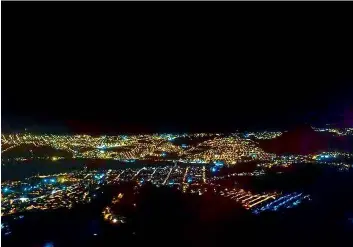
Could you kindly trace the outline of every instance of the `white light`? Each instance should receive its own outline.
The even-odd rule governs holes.
[[[115,217],[112,221],[113,223],[117,223],[118,221]]]

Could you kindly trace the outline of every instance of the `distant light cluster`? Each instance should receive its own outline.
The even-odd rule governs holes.
[[[334,152],[325,152],[317,153],[306,155],[283,155],[275,157],[270,161],[261,162],[257,164],[258,167],[267,168],[280,167],[285,168],[289,167],[293,164],[304,163],[308,163],[323,164],[337,167],[341,171],[348,171],[349,169],[353,169],[352,158],[353,160],[353,153],[333,151]]]
[[[248,138],[261,139],[273,139],[282,135],[283,133],[284,132],[276,131],[264,131],[262,132],[251,132],[244,134],[244,137]]]
[[[55,135],[9,134],[11,135],[2,135],[2,153],[6,152],[21,145],[29,145],[35,147],[51,147],[57,150],[62,150],[67,152],[73,158],[123,160],[179,161],[186,163],[196,163],[203,164],[212,162],[217,160],[221,160],[228,164],[235,164],[242,161],[261,160],[267,160],[272,158],[276,155],[266,153],[253,141],[245,138],[241,138],[236,134],[229,136],[223,136],[220,134],[201,134],[191,134],[173,135],[167,134],[106,136],[94,137],[86,135],[61,136]],[[207,140],[202,141],[195,145],[178,144],[174,143],[177,138],[186,138],[193,140],[206,137]],[[38,157],[40,158],[56,160],[65,158],[61,156],[53,157]],[[278,133],[264,132],[264,138],[270,135],[278,135]],[[260,139],[261,134],[257,134]]]
[[[313,130],[319,132],[327,132],[332,133],[338,136],[353,136],[353,128],[318,128],[312,127]]]
[[[268,153],[261,149],[255,139],[266,139],[278,137],[283,132],[266,132],[234,133],[229,135],[200,133],[196,134],[162,134],[140,135],[102,136],[95,137],[87,135],[69,135],[65,136],[55,135],[13,134],[7,135],[2,134],[2,152],[3,154],[19,146],[29,147],[30,154],[25,157],[14,157],[2,155],[2,165],[4,166],[11,161],[45,160],[58,161],[68,158],[85,159],[95,159],[116,160],[121,162],[132,163],[137,161],[142,162],[176,162],[188,164],[203,164],[207,165],[216,162],[221,162],[226,165],[233,166],[240,163],[255,161],[259,163],[258,166],[263,168],[282,167],[288,167],[295,163],[314,163],[331,165],[336,167],[341,171],[346,171],[352,168],[351,161],[353,157],[353,153],[333,152],[316,153],[307,155],[277,155]],[[32,149],[37,147],[51,147],[59,151],[66,151],[68,155],[63,154],[59,152],[51,156],[44,152],[44,155],[33,154]],[[243,175],[243,176],[264,174],[257,171]],[[191,144],[185,144],[184,140],[189,140]],[[158,170],[156,174],[163,172],[163,170]],[[352,129],[346,129],[346,134]],[[241,176],[239,173],[235,176]],[[183,140],[178,142],[178,139]]]
[[[210,163],[218,160],[222,160],[227,164],[234,164],[245,161],[258,160],[270,160],[276,155],[267,153],[257,146],[255,142],[237,137],[233,136],[234,137],[225,137],[221,138],[219,137],[209,140],[203,142],[187,150],[185,154],[185,160],[189,162],[196,161],[201,161],[198,163]]]
[[[65,151],[71,154],[75,158],[116,159],[114,160],[125,159],[141,159],[150,156],[160,157],[166,151],[178,154],[183,151],[181,147],[172,145],[169,142],[177,137],[173,135],[140,135],[128,136],[124,135],[118,136],[103,136],[95,137],[87,135],[69,135],[65,136],[55,135],[9,134],[11,135],[2,135],[2,153],[7,151],[20,145],[26,144],[36,146],[34,147],[46,146]]]

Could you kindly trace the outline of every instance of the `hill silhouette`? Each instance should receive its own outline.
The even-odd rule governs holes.
[[[320,152],[337,150],[338,151],[347,151],[351,150],[352,145],[353,141],[352,137],[342,136],[334,136],[333,134],[325,132],[317,132],[313,130],[309,125],[303,125],[284,133],[280,136],[274,139],[260,141],[260,147],[267,152],[274,153],[279,155],[284,154],[297,154],[306,155],[312,153]]]

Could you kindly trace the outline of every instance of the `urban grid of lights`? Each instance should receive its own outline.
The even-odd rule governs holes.
[[[279,132],[266,132],[252,132],[244,134],[237,133],[226,136],[221,134],[208,134],[204,133],[194,134],[167,134],[104,136],[95,137],[87,135],[48,135],[16,134],[2,135],[2,152],[3,154],[19,146],[38,147],[51,147],[57,150],[62,150],[67,152],[68,156],[64,157],[60,156],[42,156],[30,157],[33,159],[46,159],[54,161],[66,158],[101,159],[122,161],[125,162],[133,162],[137,160],[146,161],[176,161],[186,163],[207,164],[220,161],[227,165],[233,165],[244,162],[251,161],[257,161],[261,162],[260,166],[270,167],[275,166],[287,166],[294,163],[313,162],[324,164],[330,164],[346,170],[352,166],[344,161],[351,158],[353,153],[334,152],[318,153],[307,155],[278,155],[267,153],[258,146],[256,139],[264,139],[275,138],[282,134]],[[195,144],[176,144],[175,140],[179,138],[187,138],[190,140],[197,140],[200,138],[206,138],[206,140],[200,141]],[[4,166],[8,160],[23,161],[30,159],[29,157],[5,157],[1,159]],[[339,133],[343,133],[347,134],[351,133],[351,129],[340,129]],[[337,129],[323,129],[333,133],[336,133]]]
[[[176,188],[185,193],[189,193],[201,195],[209,191],[212,191],[219,195],[231,198],[240,202],[248,209],[258,208],[275,199],[280,197],[280,193],[272,193],[260,195],[253,194],[237,188],[224,188],[218,184],[215,174],[222,165],[216,164],[210,170],[204,166],[198,166],[196,165],[184,167],[177,165],[171,166],[132,168],[99,171],[83,169],[75,172],[58,174],[47,176],[36,176],[28,178],[23,181],[7,181],[2,183],[2,216],[29,211],[47,210],[61,208],[72,208],[75,204],[88,203],[101,193],[100,188],[107,184],[112,184],[129,181],[135,182],[137,186],[141,186],[146,182],[150,182],[157,186],[168,186]],[[115,215],[106,207],[103,214],[106,220],[121,222],[125,220]],[[118,203],[124,194],[120,194],[115,198],[113,198],[113,204]]]
[[[306,200],[310,200],[308,195],[298,192],[283,194],[276,192],[257,194],[235,187],[223,187],[217,182],[227,178],[241,176],[261,176],[265,174],[267,169],[279,166],[284,168],[296,163],[312,163],[335,166],[341,171],[346,171],[353,168],[352,163],[347,162],[353,158],[353,153],[337,152],[325,152],[306,155],[278,155],[267,153],[260,148],[256,140],[261,139],[271,139],[280,136],[283,132],[250,132],[248,133],[236,133],[228,135],[218,134],[167,134],[104,136],[95,137],[87,135],[52,135],[14,134],[2,135],[1,149],[3,154],[21,146],[27,146],[31,148],[44,147],[49,147],[67,152],[72,158],[118,160],[123,162],[148,161],[159,161],[159,166],[153,165],[137,168],[129,168],[99,171],[83,169],[78,171],[44,176],[39,175],[20,181],[6,181],[2,182],[1,214],[21,217],[20,212],[50,210],[60,208],[73,208],[76,204],[89,203],[101,193],[101,189],[104,185],[125,182],[135,182],[137,187],[149,182],[157,186],[169,186],[186,193],[201,195],[211,192],[238,202],[256,214],[265,211],[275,211],[285,208],[291,208]],[[250,161],[257,161],[257,168],[251,172],[231,172],[227,174],[215,175],[222,166],[233,166]],[[102,211],[104,219],[114,224],[124,223],[127,219],[113,211],[109,205]],[[340,136],[353,134],[353,129],[326,129],[312,128],[316,131],[327,132]],[[48,159],[54,162],[68,157],[54,156],[31,156],[30,160]],[[195,144],[177,144],[177,138],[186,138],[190,141],[196,141]],[[13,160],[21,162],[29,159],[28,157],[6,157]],[[124,194],[120,194],[113,198],[112,205],[118,203]],[[5,223],[1,228],[7,232],[11,232]]]
[[[110,136],[106,136],[94,137],[86,135],[61,136],[57,135],[44,135],[18,134],[2,135],[2,154],[21,145],[30,145],[34,147],[39,147],[43,146],[65,151],[74,158],[99,159],[126,160],[151,160],[155,161],[162,160],[177,160],[182,162],[201,163],[206,163],[218,160],[223,160],[229,164],[235,164],[238,162],[257,159],[262,160],[270,159],[275,155],[266,153],[258,147],[255,141],[246,138],[242,138],[235,134],[227,137],[222,136],[219,134],[204,134],[182,135],[162,135],[156,134],[152,135]],[[185,144],[181,145],[174,144],[173,140],[180,137],[186,137],[192,139],[203,137],[208,137],[208,140],[200,142],[196,145],[189,146]],[[55,160],[64,158],[62,157],[50,157]]]

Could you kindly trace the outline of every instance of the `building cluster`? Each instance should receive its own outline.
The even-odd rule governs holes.
[[[75,204],[82,203],[88,203],[96,196],[94,192],[98,190],[102,185],[104,176],[110,176],[109,172],[101,174],[94,171],[81,170],[76,172],[59,174],[48,176],[37,176],[29,178],[23,181],[6,181],[2,183],[1,188],[2,197],[1,198],[1,216],[5,215],[35,210],[50,210],[60,208],[72,208]]]
[[[275,167],[279,167],[286,168],[291,166],[292,164],[305,163],[322,164],[337,167],[341,171],[348,171],[353,168],[352,159],[353,161],[353,153],[341,152],[335,151],[330,152],[323,152],[306,155],[280,155],[275,157],[270,161],[259,162],[257,165],[260,168],[265,168],[270,169]]]
[[[210,163],[218,160],[222,160],[227,164],[233,165],[237,163],[255,160],[270,160],[276,156],[265,152],[253,141],[234,136],[230,137],[218,137],[202,142],[195,146],[189,149],[185,153],[184,159],[188,162],[195,161],[201,161],[198,163]]]
[[[293,193],[284,194],[275,192],[271,193],[264,193],[260,194],[254,193],[237,188],[230,189],[226,188],[222,188],[218,193],[222,196],[229,198],[236,201],[240,203],[247,209],[251,210],[253,213],[258,214],[265,211],[278,211],[282,209],[288,208],[292,208],[298,205],[302,202],[311,200],[309,195],[302,193],[293,192]]]
[[[319,154],[301,155],[284,155],[280,156],[266,152],[260,148],[256,142],[251,137],[258,139],[266,139],[278,137],[282,132],[268,132],[255,132],[247,133],[243,136],[240,134],[223,135],[219,134],[183,134],[179,135],[163,134],[141,135],[102,136],[96,137],[85,135],[74,135],[70,136],[48,135],[16,134],[2,135],[2,154],[21,145],[31,145],[31,147],[51,147],[57,150],[65,151],[69,154],[71,158],[96,159],[104,159],[121,161],[126,162],[145,161],[158,162],[168,161],[173,162],[177,161],[188,164],[208,164],[219,160],[228,165],[234,165],[238,163],[252,161],[259,161],[274,165],[284,165],[288,164],[318,161],[326,161],[329,159],[347,159],[352,158],[352,153],[328,152]],[[57,155],[45,157],[41,156],[33,157],[35,159],[45,159],[55,161],[66,158]],[[186,138],[189,140],[200,140],[190,144],[179,144],[176,140],[179,138]],[[12,159],[16,161],[27,161],[29,157],[4,157],[2,162],[9,161],[6,159]],[[349,133],[350,129],[343,133]]]
[[[303,194],[304,193],[292,192],[294,193],[290,193],[278,196],[272,200],[271,200],[267,203],[258,205],[253,209],[253,213],[258,214],[264,211],[278,211],[284,208],[292,208],[298,205],[304,201],[308,201],[311,200],[309,195]]]
[[[324,128],[318,128],[312,127],[312,129],[318,132],[328,132],[338,136],[353,136],[353,128],[334,128],[330,127]]]
[[[35,210],[50,210],[60,208],[71,208],[77,204],[82,203],[88,203],[95,199],[100,190],[104,185],[125,182],[134,182],[140,186],[147,182],[160,186],[169,186],[177,189],[185,193],[189,193],[201,195],[207,192],[215,190],[219,185],[218,181],[231,176],[258,176],[264,173],[260,170],[253,173],[234,173],[218,177],[217,175],[218,171],[223,164],[215,162],[211,167],[203,165],[192,165],[186,166],[178,165],[154,166],[108,170],[101,171],[84,169],[69,173],[64,173],[47,176],[37,176],[31,177],[22,181],[6,181],[2,183],[2,196],[1,201],[2,215],[6,215]],[[251,200],[257,198],[265,198],[264,195],[253,195],[249,192],[233,188],[226,188],[218,194],[229,197],[232,199],[240,200],[244,207],[252,208],[256,202],[261,200]],[[107,209],[105,214],[107,220],[121,222],[123,219],[113,214]],[[243,202],[243,198],[231,197],[233,192],[237,195],[249,195],[254,196]],[[267,197],[278,198],[277,194],[268,194]],[[117,202],[124,195],[120,195],[116,199]]]
[[[32,147],[50,147],[57,150],[65,151],[68,157],[73,158],[96,159],[107,159],[124,161],[125,160],[176,161],[188,163],[208,163],[218,160],[222,160],[228,164],[235,164],[239,162],[254,160],[267,160],[273,158],[274,154],[269,154],[265,152],[259,147],[255,141],[242,137],[238,134],[227,135],[215,134],[192,134],[172,135],[168,134],[105,136],[96,137],[85,135],[69,135],[65,136],[55,135],[13,134],[7,135],[2,135],[2,154],[21,145],[29,145]],[[263,132],[263,135],[259,133],[254,134],[258,139],[264,139],[279,134],[276,132]],[[190,141],[201,140],[193,144],[177,144],[175,140],[179,138],[186,138]],[[53,161],[64,158],[61,156],[55,156],[53,157],[44,157]]]
[[[278,137],[282,132],[256,132],[243,134],[238,133],[229,135],[200,133],[175,135],[169,134],[102,136],[95,137],[87,135],[46,135],[18,134],[2,135],[1,149],[3,154],[20,146],[28,145],[32,148],[43,147],[48,147],[67,152],[73,158],[117,160],[127,163],[138,161],[153,165],[135,168],[128,167],[114,170],[90,170],[84,169],[68,173],[64,173],[47,176],[36,176],[20,181],[3,181],[1,189],[1,215],[9,215],[27,211],[44,210],[50,210],[60,208],[71,208],[80,203],[88,203],[98,196],[98,192],[104,185],[125,182],[134,182],[139,185],[149,182],[157,186],[170,186],[183,192],[201,195],[212,192],[239,202],[246,208],[250,209],[257,213],[270,210],[275,211],[279,209],[294,207],[302,201],[308,199],[307,195],[296,193],[283,195],[277,192],[262,194],[255,194],[235,187],[223,188],[220,184],[222,180],[240,176],[263,176],[269,168],[278,167],[286,168],[295,163],[313,163],[337,167],[341,171],[347,171],[353,168],[352,163],[353,153],[335,152],[325,152],[307,155],[276,155],[267,153],[261,149],[253,139],[269,139]],[[257,168],[250,172],[233,172],[217,175],[223,165],[230,166],[251,161],[256,162]],[[115,223],[122,223],[125,219],[112,212],[111,208],[107,207],[103,213],[105,219]],[[352,134],[352,129],[314,129],[318,131],[325,131],[334,133],[340,136]],[[33,158],[37,159],[49,159],[54,162],[65,157],[57,156],[43,156]],[[19,162],[28,160],[28,157],[14,157],[13,159]]]
[[[324,152],[316,154],[309,155],[310,158],[314,160],[318,160],[333,159],[352,159],[353,157],[353,153],[342,152],[338,152],[336,151],[334,152]]]
[[[244,137],[247,138],[252,138],[261,140],[264,139],[273,139],[282,135],[283,133],[284,132],[276,131],[263,131],[261,132],[249,132],[244,134]]]

